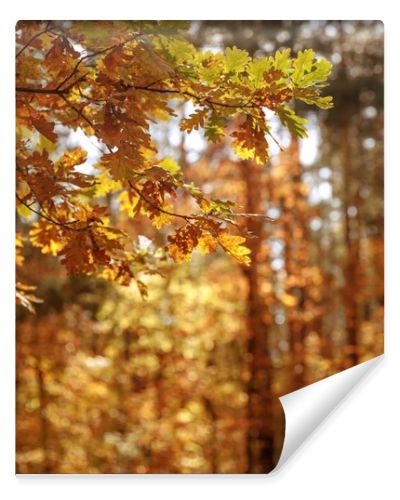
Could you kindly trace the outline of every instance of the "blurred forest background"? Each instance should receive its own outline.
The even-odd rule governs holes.
[[[187,36],[197,47],[218,50],[235,45],[255,55],[268,55],[288,46],[294,51],[311,48],[334,63],[329,92],[334,98],[335,108],[325,111],[298,110],[309,119],[307,140],[295,140],[275,126],[274,133],[284,149],[271,142],[272,158],[267,167],[236,159],[226,144],[209,145],[199,130],[189,135],[179,131],[178,121],[154,125],[153,133],[162,151],[180,161],[186,177],[204,186],[205,193],[235,200],[250,213],[266,213],[272,220],[242,218],[241,224],[257,236],[247,241],[252,253],[252,265],[245,269],[223,253],[195,257],[186,264],[163,263],[162,276],[148,277],[149,297],[144,301],[135,286],[124,287],[87,277],[69,278],[57,260],[42,255],[38,249],[27,247],[21,278],[38,286],[37,294],[45,301],[37,305],[35,316],[22,308],[17,309],[17,473],[219,473],[268,472],[280,457],[285,423],[278,397],[376,356],[383,352],[383,229],[383,26],[381,22],[335,21],[193,21]],[[142,219],[125,217],[118,223],[138,238],[143,248],[162,243],[162,235]],[[64,137],[67,149],[82,144],[83,138],[76,132]],[[25,235],[30,226],[19,221],[18,228]],[[93,146],[93,164],[98,152]],[[251,420],[261,423],[253,428]]]

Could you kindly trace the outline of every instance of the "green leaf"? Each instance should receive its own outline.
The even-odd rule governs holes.
[[[272,63],[269,58],[265,58],[261,59],[256,59],[249,63],[247,69],[250,79],[254,84],[257,89],[260,85],[264,80],[264,75],[271,67]]]
[[[204,128],[205,133],[205,137],[209,140],[214,143],[218,143],[223,136],[225,127],[226,127],[227,121],[226,117],[220,116],[216,113],[212,113],[209,118],[205,127]]]
[[[310,105],[315,105],[320,108],[323,109],[329,109],[333,107],[333,98],[332,96],[328,96],[322,97],[317,95],[314,97],[298,97],[296,98]]]
[[[205,82],[206,83],[211,84],[219,80],[223,70],[223,66],[218,64],[213,64],[213,65],[206,67],[204,67],[200,66],[198,70],[199,75],[201,80]]]
[[[292,67],[292,60],[290,57],[291,51],[292,50],[288,48],[281,51],[278,50],[275,55],[275,69],[279,70],[286,75],[287,75],[290,70]]]
[[[333,107],[333,100],[332,96],[321,97],[319,89],[313,88],[307,87],[309,88],[302,88],[294,89],[293,95],[295,99],[300,100],[310,105],[315,105],[322,109],[329,109]]]
[[[324,86],[320,84],[326,81],[332,69],[332,65],[328,60],[323,58],[316,60],[314,51],[312,49],[308,49],[303,52],[300,51],[293,63],[294,71],[292,75],[291,74],[292,81],[295,85],[301,88],[312,86]]]
[[[212,125],[208,125],[204,128],[205,132],[205,137],[210,141],[214,143],[218,143],[223,136],[224,134],[224,129],[219,126],[220,125],[214,124],[210,124]]]
[[[327,96],[323,97],[316,97],[314,100],[314,102],[319,108],[324,109],[329,109],[333,107],[333,97],[331,96]]]
[[[315,56],[315,52],[311,49],[306,50],[297,52],[297,56],[293,61],[293,66],[294,70],[291,76],[292,82],[297,85],[301,86],[302,79],[304,78],[304,75],[310,72],[312,68]]]
[[[237,73],[243,70],[247,64],[250,60],[249,53],[245,50],[239,49],[235,46],[232,48],[227,48],[225,52],[225,67],[227,72],[233,71]]]
[[[319,86],[318,84],[326,81],[330,73],[332,68],[332,64],[328,60],[324,59],[319,60],[314,62],[313,68],[311,72],[307,74],[302,78],[301,85],[305,87],[312,85]]]
[[[179,165],[178,164],[174,159],[170,157],[167,157],[163,159],[163,160],[159,162],[158,166],[164,170],[167,171],[172,174],[177,174],[181,170]]]
[[[293,110],[289,106],[285,106],[277,110],[277,114],[283,126],[287,126],[291,133],[295,135],[300,138],[304,138],[307,137],[307,133],[306,129],[304,125],[307,121],[307,119],[297,116]]]
[[[174,58],[178,64],[183,64],[181,63],[193,61],[196,54],[196,50],[192,44],[182,39],[173,39],[168,41],[168,51]]]

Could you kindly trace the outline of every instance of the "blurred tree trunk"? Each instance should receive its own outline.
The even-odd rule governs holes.
[[[358,323],[358,297],[359,289],[358,276],[360,253],[359,195],[359,187],[354,193],[353,186],[353,177],[359,173],[355,171],[355,159],[354,142],[351,135],[355,133],[351,123],[351,117],[346,112],[345,119],[345,125],[342,133],[344,177],[344,206],[346,257],[344,267],[345,284],[343,290],[343,296],[345,311],[345,320],[347,335],[347,343],[346,350],[348,353],[346,365],[353,366],[358,363],[358,341],[357,334],[359,326]],[[351,219],[350,214],[351,209],[356,211],[356,216]]]
[[[36,317],[35,321],[35,325],[33,329],[33,341],[35,357],[35,372],[37,388],[37,395],[39,402],[38,416],[40,425],[39,424],[40,432],[40,446],[43,452],[42,473],[46,474],[51,473],[51,468],[49,458],[49,431],[46,413],[48,402],[47,394],[45,386],[42,357],[43,344],[41,338],[41,330],[39,321]]]
[[[247,440],[248,462],[247,472],[252,473],[268,472],[274,465],[274,438],[271,384],[272,367],[268,345],[268,336],[267,327],[262,318],[263,305],[260,290],[258,263],[263,240],[263,218],[252,218],[247,220],[247,229],[253,237],[249,238],[247,244],[251,251],[252,264],[244,272],[248,284],[247,307],[248,343],[249,375],[248,388],[248,422],[249,426]],[[260,180],[263,167],[246,160],[242,165],[242,172],[246,188],[246,213],[262,213],[261,201],[263,196]]]
[[[285,244],[285,265],[288,278],[294,278],[300,280],[302,270],[309,265],[308,259],[309,247],[304,208],[299,206],[304,197],[302,186],[299,141],[297,137],[292,136],[289,148],[284,153],[288,167],[288,182],[293,194],[293,206],[284,208]],[[297,298],[297,305],[293,308],[288,308],[287,314],[290,339],[290,350],[292,357],[291,370],[292,386],[291,390],[296,390],[304,386],[305,374],[304,349],[305,325],[303,318],[305,307],[305,299],[306,291],[304,285],[297,284],[288,287],[287,292]]]

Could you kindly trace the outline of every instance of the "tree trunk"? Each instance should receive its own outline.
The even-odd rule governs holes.
[[[247,244],[251,251],[252,262],[250,267],[244,270],[248,284],[247,305],[248,343],[249,374],[248,387],[248,429],[247,446],[248,462],[247,473],[264,473],[270,471],[274,465],[274,451],[273,412],[271,388],[271,361],[268,346],[267,328],[262,318],[262,306],[259,285],[258,259],[262,245],[263,222],[261,218],[252,218],[247,220],[247,230],[255,237],[248,239]],[[266,168],[247,161],[242,163],[242,171],[246,186],[246,211],[250,213],[261,213],[261,169]]]

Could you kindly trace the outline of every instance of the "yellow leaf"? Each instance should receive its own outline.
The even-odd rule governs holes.
[[[37,146],[39,151],[41,152],[46,151],[50,153],[55,151],[57,148],[57,141],[55,142],[50,141],[47,137],[42,134],[39,134],[39,138]]]
[[[249,266],[251,261],[249,254],[251,253],[250,249],[242,245],[246,240],[244,237],[233,235],[226,232],[222,232],[218,237],[218,241],[224,250],[235,258],[239,263]]]
[[[239,144],[233,144],[233,149],[239,159],[244,160],[254,159],[254,149],[250,149],[243,146]]]
[[[165,225],[170,225],[173,220],[173,216],[167,214],[163,212],[161,212],[157,215],[152,214],[151,219],[152,224],[158,229],[160,229]],[[167,205],[161,208],[166,210],[170,210],[174,207]]]
[[[178,245],[174,244],[170,244],[167,246],[167,250],[169,255],[174,261],[178,263],[182,263],[190,260],[191,258],[191,253],[185,253]]]
[[[129,217],[133,217],[136,215],[138,206],[139,198],[138,196],[134,194],[130,191],[123,191],[117,198],[120,204],[119,207],[121,212],[126,213]]]
[[[96,182],[95,195],[97,197],[101,197],[105,196],[109,193],[116,191],[122,187],[121,182],[115,180],[111,178],[107,170],[105,170],[96,178]]]
[[[22,235],[19,231],[17,231],[15,236],[16,254],[16,265],[18,266],[22,266],[24,261],[24,256],[22,255],[21,248],[23,248],[23,239],[24,239]]]
[[[203,234],[200,238],[198,243],[197,248],[200,252],[203,255],[214,252],[216,250],[218,242],[214,237],[209,234],[205,233],[203,233]]]
[[[34,214],[33,213],[29,208],[24,205],[19,203],[17,206],[17,211],[19,215],[25,219],[29,219],[28,220],[32,218]]]

